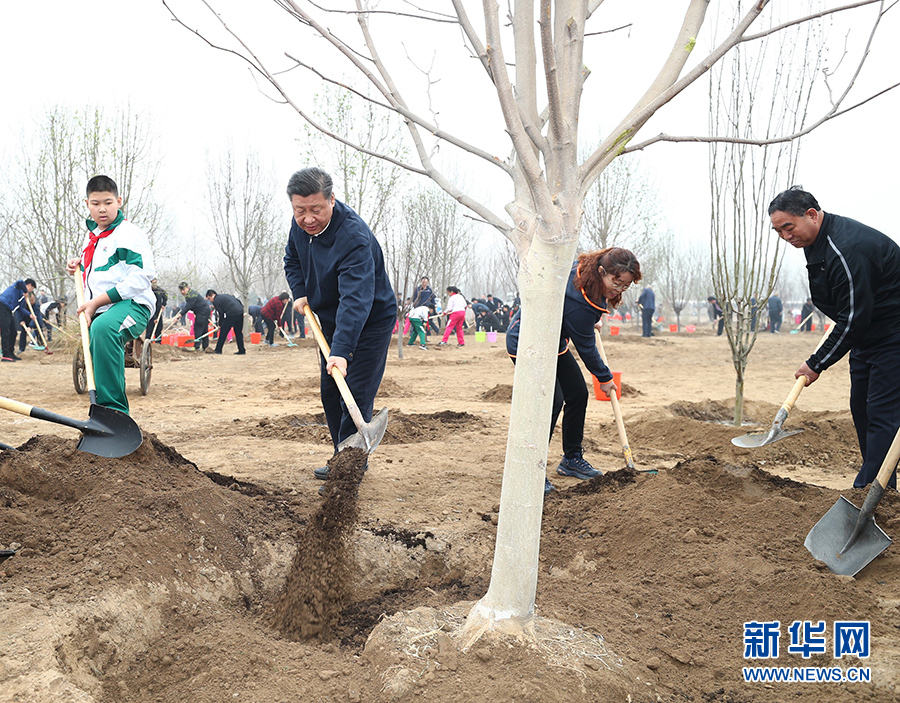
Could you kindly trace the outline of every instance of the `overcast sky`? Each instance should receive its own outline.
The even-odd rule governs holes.
[[[302,165],[297,141],[302,121],[290,108],[264,98],[248,69],[237,59],[213,50],[172,20],[159,0],[44,0],[34,3],[0,0],[0,25],[4,29],[0,50],[0,88],[4,107],[0,114],[0,156],[8,156],[18,147],[17,136],[23,126],[40,117],[47,106],[59,103],[75,106],[129,101],[134,109],[152,111],[165,163],[161,186],[178,211],[176,221],[186,221],[182,214],[197,209],[206,153],[219,153],[227,142],[255,149],[270,162],[281,180]],[[817,196],[824,209],[854,217],[900,240],[900,232],[891,216],[896,195],[896,163],[900,148],[897,125],[900,96],[898,92],[824,126],[803,145],[799,181]],[[672,229],[684,235],[707,237],[708,227],[705,205],[709,197],[705,146],[663,145],[646,150],[641,160],[658,187]],[[857,85],[858,94],[898,81],[898,20],[891,17],[872,51],[870,68]],[[301,29],[275,10],[270,0],[239,0],[244,8],[251,8],[279,52],[303,44]],[[686,1],[654,0],[629,4],[629,0],[610,0],[605,4],[624,17],[640,4],[642,14],[653,8],[656,28],[669,38],[673,30],[664,13],[680,18]],[[645,138],[662,130],[676,133],[682,124],[705,124],[706,105],[693,103],[670,111],[668,124],[656,119],[639,135]],[[667,52],[672,39],[650,40],[646,66],[633,66],[651,77],[658,65],[656,55]],[[473,116],[477,116],[480,101],[466,93],[458,101]],[[620,37],[623,46],[644,40],[636,23],[634,30]],[[196,0],[175,0],[174,7],[191,8],[191,17],[199,17]],[[623,83],[622,91],[648,85],[643,79]],[[612,72],[627,73],[618,65]],[[477,117],[470,124],[479,128]]]

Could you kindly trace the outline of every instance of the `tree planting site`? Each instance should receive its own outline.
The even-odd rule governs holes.
[[[310,701],[649,701],[743,702],[896,701],[900,684],[900,595],[897,548],[890,546],[854,577],[837,575],[806,551],[804,538],[841,495],[860,507],[867,491],[850,488],[861,458],[847,404],[849,381],[845,359],[803,391],[784,426],[804,431],[758,449],[738,448],[729,440],[752,430],[766,431],[794,382],[793,372],[815,345],[815,334],[760,335],[746,374],[745,427],[732,426],[734,377],[728,341],[709,332],[660,334],[648,340],[630,327],[604,341],[611,367],[623,376],[621,407],[636,468],[627,470],[610,403],[591,399],[587,414],[585,456],[605,474],[588,482],[556,475],[560,437],[550,440],[548,477],[555,487],[543,504],[534,633],[522,638],[489,631],[467,646],[459,632],[471,607],[489,588],[499,514],[514,370],[500,340],[391,354],[375,408],[388,407],[388,429],[358,487],[360,456],[338,454],[327,482],[312,476],[333,454],[319,399],[316,350],[311,339],[273,348],[251,345],[246,356],[204,354],[170,346],[157,347],[150,392],[141,396],[137,370],[125,370],[132,415],[145,435],[138,451],[119,459],[79,452],[75,429],[10,413],[0,414],[0,441],[17,448],[0,452],[0,548],[16,551],[0,565],[0,702],[192,703]],[[74,418],[86,418],[90,401],[73,390],[70,353],[60,348],[53,356],[27,350],[22,362],[5,368],[4,395]],[[900,535],[900,499],[891,489],[878,504],[874,520],[889,536]],[[837,633],[844,622],[868,623],[864,651]],[[778,670],[793,679],[746,681]]]

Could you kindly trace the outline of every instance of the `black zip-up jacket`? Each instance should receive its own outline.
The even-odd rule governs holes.
[[[834,321],[834,327],[825,343],[808,358],[807,365],[818,374],[837,362],[852,348],[867,349],[900,332],[900,246],[884,234],[852,219],[824,212],[822,224],[815,242],[803,250],[806,256],[811,297],[816,307]]]
[[[600,356],[594,334],[594,324],[599,321],[603,313],[609,312],[609,307],[606,300],[590,301],[581,289],[575,287],[574,283],[577,267],[577,262],[572,268],[566,287],[558,354],[561,355],[567,351],[569,340],[573,343],[586,368],[602,383],[612,380],[613,375]],[[507,353],[514,358],[518,350],[520,311],[513,316],[506,334]]]
[[[217,293],[213,301],[213,305],[219,315],[220,321],[228,319],[229,321],[243,317],[244,310],[243,305],[236,297],[226,294]]]
[[[323,332],[331,345],[331,354],[352,360],[363,328],[374,330],[391,327],[396,319],[397,301],[387,276],[382,250],[368,226],[354,210],[336,199],[332,217],[326,229],[314,237],[304,232],[292,218],[284,262],[285,275],[295,299],[307,297],[310,308],[319,318]]]

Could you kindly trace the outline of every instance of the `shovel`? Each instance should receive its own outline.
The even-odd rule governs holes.
[[[883,496],[889,479],[900,459],[900,430],[898,430],[875,479],[871,484],[861,509],[856,508],[851,502],[842,496],[838,500],[809,532],[804,544],[814,558],[825,563],[832,572],[842,575],[854,576],[887,548],[893,541],[874,521],[874,511]]]
[[[732,445],[744,448],[753,448],[763,446],[799,433],[804,429],[790,430],[783,430],[783,424],[801,392],[808,382],[808,378],[801,375],[795,382],[793,388],[777,413],[768,433],[762,432],[750,433],[732,438]],[[816,347],[816,351],[824,344],[834,326],[832,326],[822,337]]]
[[[368,453],[372,453],[384,437],[388,420],[388,412],[386,407],[381,409],[369,424],[365,422],[343,375],[339,371],[331,375],[337,385],[348,411],[356,426],[359,431],[340,443],[337,448],[338,452],[347,448],[360,448]],[[314,335],[322,353],[326,359],[330,356],[330,348],[324,336],[317,320],[308,305],[304,305],[304,313],[309,321],[309,325]]]
[[[626,433],[616,392],[614,390],[609,396],[612,406],[621,445],[627,468],[634,469],[635,467],[632,454]],[[595,329],[595,334],[598,350],[604,363],[608,366],[607,358],[599,331]]]
[[[35,319],[36,327],[44,346],[43,347],[45,354],[52,355],[53,353],[48,347],[47,341],[42,328],[42,325],[37,323],[36,317]],[[30,312],[34,317],[34,310],[32,306],[28,297],[26,295],[25,299]]]
[[[45,346],[38,345],[33,334],[30,330],[26,323],[24,321],[20,323],[22,327],[25,331],[28,337],[29,341],[29,346],[33,349],[37,351],[45,351]]]

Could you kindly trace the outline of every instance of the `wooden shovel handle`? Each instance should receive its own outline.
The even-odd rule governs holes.
[[[89,393],[96,393],[96,388],[93,370],[92,357],[90,351],[90,341],[88,327],[87,315],[83,311],[78,314],[80,326],[82,346],[85,364],[86,383]],[[85,292],[82,277],[82,268],[79,264],[74,273],[77,304],[79,308],[84,302]]]
[[[789,413],[798,398],[802,390],[808,383],[808,378],[802,375],[797,378],[793,387],[782,406],[782,410]],[[822,347],[834,328],[834,324],[824,333],[816,346],[815,351]]]
[[[348,411],[357,428],[361,430],[365,422],[342,373],[339,368],[333,368],[332,376],[344,401]],[[326,361],[330,355],[330,346],[325,338],[317,319],[312,312],[308,304],[303,306],[304,314],[308,319],[310,327]]]
[[[0,396],[0,408],[14,412],[26,416],[30,416],[33,408],[34,407],[21,402]]]
[[[900,461],[900,430],[898,430],[875,479],[884,490],[887,486],[888,480]]]
[[[36,321],[36,326],[40,337],[45,347],[49,346],[48,345],[42,329],[42,325],[38,325]],[[34,310],[27,295],[26,294],[25,300],[31,314],[34,315]]]
[[[617,393],[613,392],[609,396],[612,406],[617,429],[627,468],[634,468],[634,463],[632,454],[628,440],[618,400]],[[602,360],[608,366],[607,358],[599,331],[595,329],[595,335],[599,352]]]

